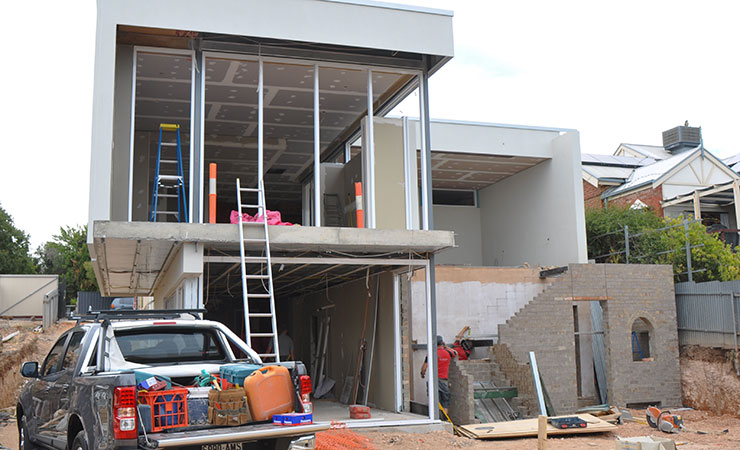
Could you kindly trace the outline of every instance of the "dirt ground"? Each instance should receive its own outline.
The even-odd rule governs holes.
[[[617,437],[629,437],[651,435],[670,438],[677,442],[679,450],[727,449],[740,449],[740,418],[712,415],[706,412],[692,410],[677,412],[683,416],[688,430],[678,434],[670,435],[659,432],[645,425],[633,423],[618,426],[617,430],[613,432],[587,435],[575,435],[567,437],[555,437],[548,439],[547,450],[583,450],[614,449]],[[365,434],[371,439],[378,450],[403,450],[462,449],[477,450],[481,449],[494,450],[537,450],[537,438],[508,439],[483,441],[454,436],[443,432],[438,432],[423,434],[372,432]],[[632,410],[634,417],[644,418],[644,410]],[[695,431],[703,431],[711,434],[699,434]],[[729,433],[721,433],[727,429]]]
[[[685,405],[703,410],[691,410],[676,412],[683,416],[687,430],[679,434],[666,435],[639,423],[628,423],[609,433],[549,438],[547,445],[548,450],[573,450],[614,449],[617,437],[628,437],[650,435],[672,438],[678,445],[678,450],[731,449],[740,449],[740,381],[731,362],[733,355],[727,352],[703,348],[685,348],[681,354],[682,386]],[[42,333],[35,333],[31,330],[41,322],[29,322],[0,320],[0,336],[6,336],[17,330],[21,333],[2,346],[0,353],[0,409],[0,434],[0,448],[17,449],[17,430],[14,418],[6,418],[13,413],[15,402],[24,381],[19,372],[22,361],[36,361],[41,362],[59,335],[72,326],[74,322],[63,322]],[[493,440],[486,441],[469,439],[442,432],[423,433],[384,432],[369,432],[364,434],[369,437],[377,450],[496,449],[528,450],[537,448],[537,438]],[[632,410],[633,417],[644,418],[644,410]]]
[[[36,333],[32,330],[42,323],[38,321],[0,320],[0,335],[5,337],[18,330],[19,334],[0,347],[0,448],[4,447],[13,449],[17,448],[17,430],[14,418],[8,419],[8,416],[14,416],[14,411],[18,396],[24,384],[24,380],[20,374],[20,367],[24,361],[36,361],[41,363],[53,344],[63,332],[73,326],[74,322],[65,321],[54,325],[42,333]]]
[[[713,411],[718,413],[734,415],[740,418],[740,380],[733,364],[736,356],[734,352],[717,349],[694,346],[689,346],[681,349],[681,379],[682,393],[684,405],[692,407],[696,409]]]

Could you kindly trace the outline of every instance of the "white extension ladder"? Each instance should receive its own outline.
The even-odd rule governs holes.
[[[242,286],[246,342],[252,348],[252,338],[272,338],[272,349],[271,353],[259,353],[260,358],[272,357],[276,362],[280,362],[280,357],[276,319],[269,237],[264,190],[264,184],[261,179],[257,188],[242,188],[238,177],[236,181],[239,221],[239,234]],[[264,243],[263,256],[245,256],[245,243],[256,243],[254,242]],[[244,238],[244,226],[263,226],[264,238]],[[249,321],[255,318],[270,318],[270,329],[253,331]],[[245,223],[242,216],[245,210],[256,210],[255,216],[262,216],[262,223]],[[257,204],[248,204],[242,203],[242,192],[257,193]],[[249,293],[248,280],[259,280],[262,292]],[[254,266],[259,264],[259,270],[251,272],[246,271],[248,264]],[[265,312],[264,303],[269,300],[269,312]]]

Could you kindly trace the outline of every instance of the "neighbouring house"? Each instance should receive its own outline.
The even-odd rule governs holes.
[[[316,383],[336,399],[349,399],[354,384],[360,386],[357,400],[371,404],[387,425],[437,423],[437,392],[418,377],[424,356],[436,354],[434,336],[441,333],[448,341],[466,323],[491,346],[503,325],[557,281],[539,269],[587,263],[579,135],[577,130],[429,119],[428,79],[453,56],[451,11],[360,0],[220,0],[211,3],[165,0],[153,3],[110,0],[98,3],[88,245],[102,296],[137,297],[141,306],[157,308],[207,308],[206,317],[222,321],[264,353],[270,337],[253,335],[258,329],[271,328],[269,308],[244,301],[244,290],[257,293],[266,277],[264,230],[261,226],[231,224],[232,211],[237,209],[237,179],[246,189],[263,186],[267,209],[281,212],[283,221],[301,225],[269,225],[275,317],[294,339],[296,357],[305,362]],[[157,176],[168,164],[181,166],[179,192],[159,196]],[[181,158],[159,158],[160,134],[180,129]],[[417,118],[387,116],[389,112],[413,91],[418,93],[421,115]],[[314,407],[318,420],[346,419],[347,410],[318,399]],[[538,334],[538,324],[532,321],[529,333]],[[526,364],[513,349],[516,364]]]
[[[740,176],[729,166],[738,162],[731,158],[725,162],[703,147],[700,127],[680,126],[663,132],[663,146],[621,144],[612,155],[583,154],[582,159],[584,201],[587,208],[599,208],[617,205],[639,208],[650,207],[658,214],[666,217],[691,216],[722,225],[729,229],[736,229],[740,212],[736,207],[738,203]]]

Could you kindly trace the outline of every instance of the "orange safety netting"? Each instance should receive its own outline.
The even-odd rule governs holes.
[[[330,430],[320,432],[316,434],[316,450],[376,450],[376,448],[368,438],[352,431],[348,429],[344,423],[332,422]]]

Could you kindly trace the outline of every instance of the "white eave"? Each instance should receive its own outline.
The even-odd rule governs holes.
[[[369,1],[313,0],[219,0],[208,2],[196,0],[98,0],[98,28],[119,25],[124,25],[215,33],[340,46],[386,50],[438,56],[447,59],[453,56],[452,12]]]

